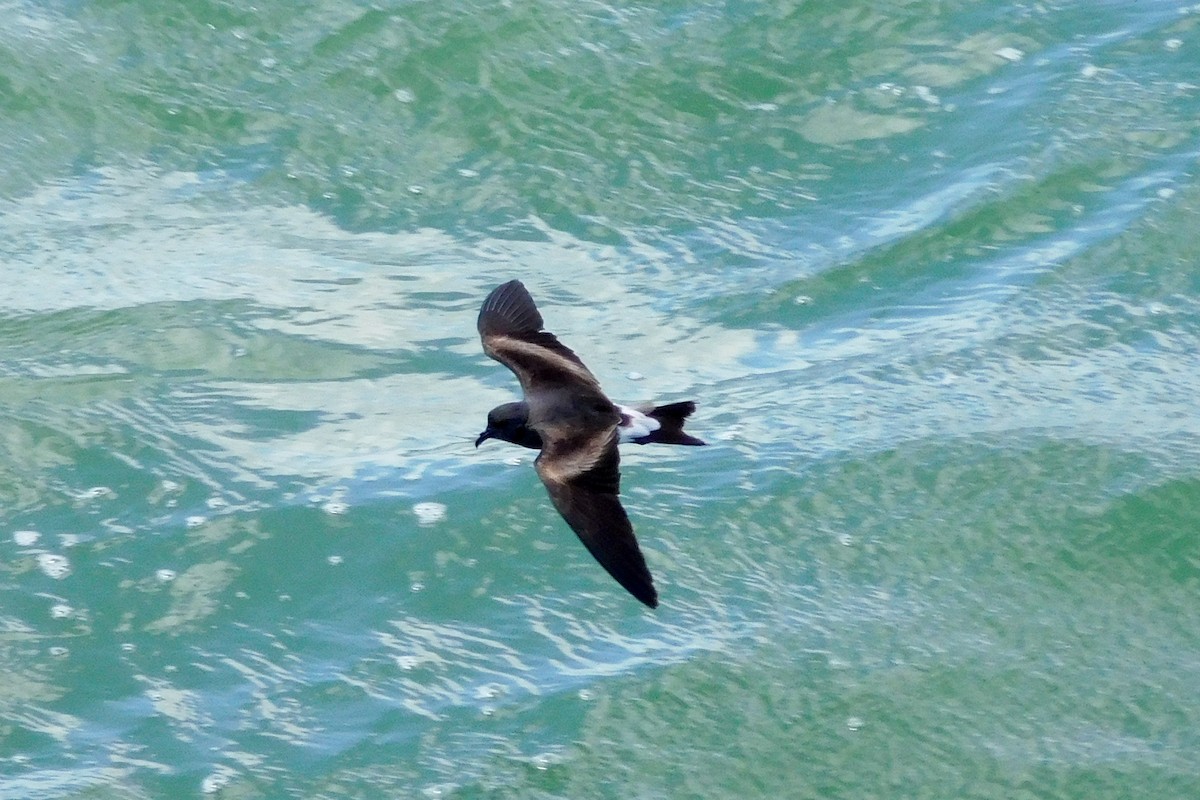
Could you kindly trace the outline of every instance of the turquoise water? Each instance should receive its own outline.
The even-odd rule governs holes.
[[[583,4],[214,2],[7,3],[0,36],[0,672],[0,798],[260,797],[603,798],[1197,798],[1200,788],[1200,6],[1164,2]],[[649,612],[608,579],[553,511],[525,453],[499,443],[473,448],[487,410],[518,391],[511,373],[482,355],[473,321],[486,292],[514,276],[529,285],[551,329],[582,356],[616,400],[698,401],[690,429],[711,448],[633,448],[623,455],[623,496],[660,591],[662,606]]]

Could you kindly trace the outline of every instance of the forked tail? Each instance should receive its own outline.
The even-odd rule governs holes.
[[[654,406],[641,407],[641,411],[659,422],[661,426],[642,440],[634,440],[641,444],[657,443],[693,446],[704,446],[705,442],[684,432],[683,428],[685,421],[697,408],[693,401],[684,401],[653,407]]]

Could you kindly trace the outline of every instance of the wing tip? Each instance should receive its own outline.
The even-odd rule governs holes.
[[[658,594],[651,574],[646,566],[639,547],[638,553],[640,564],[632,570],[627,564],[623,570],[618,564],[600,562],[609,573],[627,592],[644,605],[652,609],[657,608],[659,603]]]
[[[607,563],[598,557],[596,558],[614,580],[632,596],[646,606],[655,610],[659,604],[659,597],[651,575],[647,569],[644,574],[621,569],[618,565]]]
[[[543,320],[528,290],[520,280],[513,279],[498,286],[490,292],[481,306],[477,322],[477,329],[481,335],[525,333],[540,331],[543,326]]]
[[[652,609],[656,609],[659,604],[659,600],[657,592],[653,584],[649,584],[645,589],[645,594],[633,593],[634,597],[647,606]]]

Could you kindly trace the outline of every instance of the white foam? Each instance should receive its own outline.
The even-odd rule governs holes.
[[[444,504],[435,502],[421,502],[413,505],[412,509],[418,520],[419,524],[424,525],[430,525],[443,521],[446,516],[447,508]]]
[[[47,576],[57,580],[63,579],[69,575],[71,570],[69,562],[67,558],[61,555],[49,553],[41,553],[37,555],[37,562],[39,567]]]
[[[29,530],[20,530],[13,533],[12,537],[15,544],[22,547],[28,547],[33,545],[40,539],[40,533]]]

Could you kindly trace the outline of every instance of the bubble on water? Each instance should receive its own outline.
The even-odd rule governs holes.
[[[331,565],[335,566],[343,564],[343,557],[339,555],[331,555],[327,557],[327,562]]]
[[[644,374],[634,371],[632,371],[627,374],[627,378],[632,381],[640,381],[644,379]]]
[[[324,512],[333,515],[341,515],[347,513],[349,506],[346,502],[338,500],[331,500],[320,506]]]
[[[54,604],[50,609],[50,616],[54,619],[64,619],[70,617],[74,611],[72,607],[64,603]]]
[[[155,576],[157,580],[164,583],[173,581],[177,577],[177,573],[174,570],[163,568],[155,571]]]
[[[424,525],[430,525],[443,521],[446,516],[447,508],[444,504],[435,502],[422,502],[415,504],[412,508],[413,512],[417,517],[419,524]]]
[[[120,644],[120,649],[124,652],[134,652],[136,649],[136,644],[128,642]]]
[[[69,653],[69,649],[62,646],[53,646],[48,648],[48,652],[52,657],[61,658],[66,657]]]
[[[187,517],[185,520],[185,526],[188,528],[196,528],[204,525],[207,521],[206,517],[199,515],[193,515]]]
[[[34,545],[40,539],[40,533],[30,530],[21,530],[13,533],[13,541],[19,546],[26,547]]]
[[[510,466],[518,466],[523,463],[523,458],[519,455],[516,455],[505,458],[504,463]]]
[[[851,716],[846,721],[847,728],[852,731],[858,731],[864,726],[864,720],[855,716]]]
[[[416,97],[414,92],[406,88],[398,88],[393,91],[393,97],[399,102],[407,104],[415,101]]]
[[[1009,62],[1017,62],[1023,59],[1025,54],[1022,50],[1014,47],[1004,47],[995,51],[995,55]]]
[[[115,497],[115,492],[108,487],[102,486],[95,486],[81,492],[77,496],[79,500],[87,500],[105,497]]]
[[[70,565],[67,558],[58,554],[46,553],[41,553],[37,555],[37,563],[42,572],[53,579],[64,579],[70,572]]]

